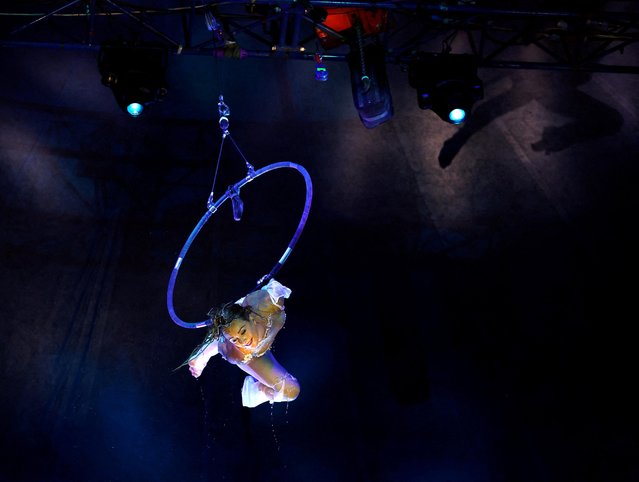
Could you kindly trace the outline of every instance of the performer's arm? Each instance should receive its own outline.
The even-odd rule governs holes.
[[[200,353],[190,359],[188,363],[191,374],[196,378],[200,376],[203,370],[206,366],[210,358],[218,354],[219,353],[218,342],[217,340],[212,340],[209,344],[203,347]]]

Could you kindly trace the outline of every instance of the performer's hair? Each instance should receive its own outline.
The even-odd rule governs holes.
[[[207,339],[219,339],[222,335],[222,329],[230,325],[233,320],[239,318],[244,319],[248,319],[249,315],[252,310],[248,307],[244,307],[238,304],[230,302],[220,306],[211,308],[207,314],[211,321],[211,325]]]

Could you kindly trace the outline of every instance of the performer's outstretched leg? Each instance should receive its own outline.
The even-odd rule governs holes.
[[[251,407],[258,405],[266,401],[274,402],[289,401],[295,400],[299,394],[300,390],[300,385],[296,378],[292,375],[278,362],[269,350],[263,356],[256,358],[245,364],[238,364],[237,366],[250,375],[245,381],[242,390],[243,405]]]

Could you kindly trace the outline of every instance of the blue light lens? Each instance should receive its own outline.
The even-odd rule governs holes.
[[[137,103],[132,103],[127,106],[127,111],[131,116],[135,117],[139,116],[142,112],[143,111],[143,107],[141,104]]]
[[[462,109],[457,108],[452,110],[449,114],[449,118],[452,123],[457,124],[463,122],[466,116],[466,112]]]

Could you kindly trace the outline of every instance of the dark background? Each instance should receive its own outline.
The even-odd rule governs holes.
[[[216,61],[206,57],[171,57],[168,98],[136,120],[119,111],[108,88],[101,86],[94,52],[0,49],[1,369],[1,480],[30,481],[473,481],[637,481],[637,429],[635,309],[639,77],[628,75],[481,69],[487,95],[463,128],[443,123],[432,113],[419,110],[405,74],[389,66],[396,115],[393,120],[371,131],[362,126],[352,105],[347,65],[329,64],[330,82],[315,82],[312,63],[271,60]],[[184,369],[173,372],[205,334],[176,327],[168,316],[165,299],[169,275],[182,245],[205,210],[220,141],[215,101],[221,91],[231,108],[231,133],[256,168],[281,160],[301,163],[312,173],[315,195],[307,228],[278,279],[294,290],[287,304],[288,322],[274,348],[275,355],[300,381],[303,390],[296,402],[243,409],[240,395],[243,373],[217,357],[197,381]],[[266,174],[244,189],[245,218],[236,224],[226,203],[197,238],[181,268],[174,304],[182,319],[199,322],[212,305],[241,297],[278,260],[295,228],[303,203],[303,181],[293,170]],[[229,145],[225,146],[216,193],[244,176],[243,163]]]

